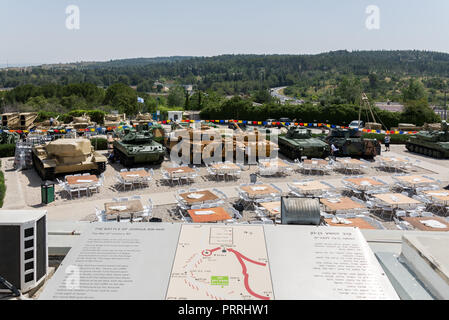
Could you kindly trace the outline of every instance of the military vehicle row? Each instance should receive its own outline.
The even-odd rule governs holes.
[[[333,154],[339,156],[371,158],[381,154],[381,144],[375,139],[366,139],[362,137],[362,132],[356,129],[332,129],[327,137],[323,139],[319,138],[314,138],[310,129],[298,127],[290,127],[286,135],[279,137],[279,146],[282,153],[292,159],[301,159],[302,157],[313,158],[325,158],[329,156],[331,152],[331,145],[333,145],[339,150]]]

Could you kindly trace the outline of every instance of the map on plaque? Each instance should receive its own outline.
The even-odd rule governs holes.
[[[263,227],[259,226],[236,227],[197,225],[186,225],[182,227],[169,284],[167,295],[168,300],[178,299],[185,300],[203,300],[207,299],[220,300],[237,300],[242,299],[273,300],[274,296]]]
[[[40,299],[47,300],[63,299],[102,300],[259,300],[359,300],[398,299],[396,292],[359,229],[342,227],[275,226],[263,225],[153,224],[131,225],[111,223],[93,225],[79,238],[53,276],[44,287]]]

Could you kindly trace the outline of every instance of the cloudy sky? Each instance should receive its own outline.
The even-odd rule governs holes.
[[[337,50],[413,49],[449,52],[449,1],[445,0],[337,0],[228,0],[224,1],[212,0],[129,0],[125,1],[83,0],[0,0],[0,64],[18,65],[86,61],[103,61],[112,59],[182,55],[187,56],[210,56],[224,54],[250,53],[261,54],[292,54],[315,53]],[[366,25],[367,18],[375,26],[375,22],[366,11],[367,7],[373,5],[379,7],[379,29],[368,29]],[[75,16],[66,14],[66,8],[72,4],[79,8],[79,30],[67,28],[67,19],[71,28],[75,25]]]

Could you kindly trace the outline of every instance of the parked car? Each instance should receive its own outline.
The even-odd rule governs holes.
[[[365,127],[365,123],[362,121],[355,120],[353,121],[349,124],[349,128],[352,129],[363,129]]]

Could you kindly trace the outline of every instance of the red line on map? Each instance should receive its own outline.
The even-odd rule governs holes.
[[[270,300],[270,298],[268,297],[262,296],[258,294],[253,291],[252,290],[249,285],[249,275],[247,272],[247,268],[245,262],[242,260],[245,260],[251,263],[262,266],[266,266],[266,264],[265,263],[261,263],[248,258],[239,252],[232,249],[228,249],[228,251],[233,253],[236,257],[241,265],[242,269],[242,272],[244,276],[244,284],[247,291],[253,296],[259,299],[264,300]]]

